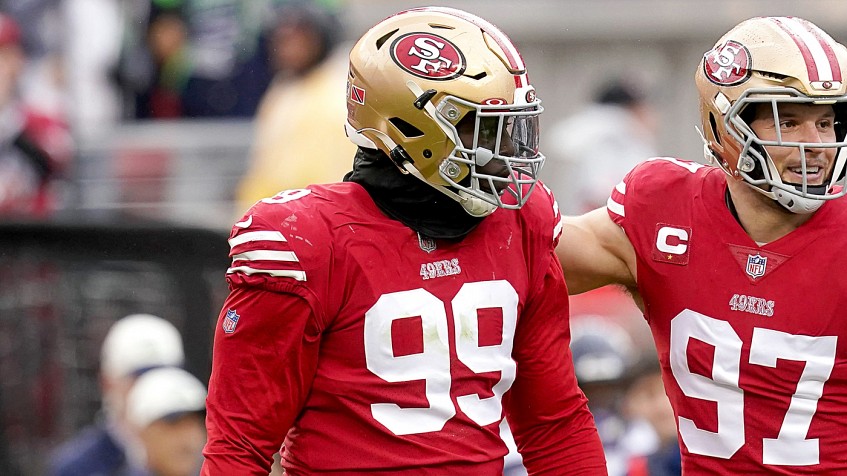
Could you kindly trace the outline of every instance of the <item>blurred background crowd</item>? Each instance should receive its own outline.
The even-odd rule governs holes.
[[[482,15],[502,28],[520,47],[545,106],[541,146],[548,158],[542,177],[565,213],[580,213],[604,204],[610,190],[635,163],[649,156],[668,155],[702,161],[693,73],[699,58],[725,30],[744,18],[760,15],[800,15],[838,36],[847,36],[847,11],[839,0],[713,0],[706,9],[699,0],[466,0],[417,2],[389,0],[0,0],[0,475],[85,474],[62,471],[86,445],[103,450],[111,444],[130,449],[116,458],[134,474],[195,475],[202,436],[202,408],[213,323],[225,294],[226,238],[230,224],[257,199],[306,184],[337,181],[350,169],[354,147],[343,135],[346,50],[368,27],[397,10],[423,4],[449,5]],[[578,376],[604,439],[612,475],[679,475],[673,418],[663,392],[648,331],[628,297],[616,289],[603,289],[572,298],[574,357]],[[153,352],[117,376],[109,373],[108,337],[124,316],[141,314],[174,327],[168,358]],[[119,348],[130,357],[144,333],[129,333]]]

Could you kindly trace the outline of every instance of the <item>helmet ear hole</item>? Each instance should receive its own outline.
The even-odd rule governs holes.
[[[709,121],[712,135],[715,139],[718,145],[722,145],[720,136],[717,131],[718,130],[716,120],[714,114],[710,112],[709,115]]]
[[[407,138],[414,138],[423,136],[424,134],[421,130],[409,123],[398,117],[389,118],[389,122],[393,125]]]

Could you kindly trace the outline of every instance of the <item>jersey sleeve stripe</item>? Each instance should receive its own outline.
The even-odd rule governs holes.
[[[560,236],[563,229],[564,223],[564,218],[561,214],[558,203],[551,189],[542,183],[543,188],[551,199],[553,212],[554,220],[556,220],[556,224],[553,229],[553,238],[554,244]]]
[[[625,217],[625,213],[624,206],[614,201],[611,196],[607,201],[607,208],[610,212],[615,214],[621,217]]]
[[[259,230],[241,233],[227,240],[231,247],[230,255],[233,261],[227,271],[228,275],[238,274],[249,275],[265,275],[275,277],[292,278],[298,281],[306,281],[306,274],[299,265],[299,259],[282,233],[277,230]]]
[[[299,260],[294,252],[288,251],[256,250],[254,251],[248,251],[233,255],[233,262],[240,260],[252,261],[257,260],[272,261],[295,262],[299,262]]]
[[[606,206],[609,213],[616,215],[622,218],[625,217],[625,209],[623,203],[623,198],[626,194],[626,183],[621,180],[615,187],[607,201]]]
[[[559,219],[558,222],[554,228],[553,233],[553,237],[554,241],[559,238],[562,232],[564,224],[564,216],[559,215]]]
[[[278,231],[254,231],[241,234],[230,239],[228,241],[231,247],[234,247],[246,243],[254,241],[272,241],[285,242],[287,241],[283,235]]]
[[[227,269],[227,274],[242,273],[248,275],[261,274],[265,274],[276,277],[285,277],[292,278],[298,281],[306,281],[306,275],[305,271],[297,270],[262,269],[258,269],[247,266],[234,266]]]

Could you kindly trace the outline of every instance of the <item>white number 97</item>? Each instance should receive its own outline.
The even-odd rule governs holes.
[[[670,361],[673,374],[680,388],[686,396],[716,402],[718,430],[714,432],[698,428],[693,420],[679,416],[679,435],[690,452],[727,459],[731,458],[745,443],[744,420],[744,391],[739,387],[742,341],[729,323],[689,310],[684,310],[671,321]],[[776,438],[763,438],[763,465],[819,465],[819,440],[806,438],[826,382],[829,378],[835,362],[837,337],[794,335],[770,329],[754,328],[750,345],[749,363],[775,369],[778,359],[804,361],[805,365]],[[714,346],[714,359],[710,378],[691,372],[688,362],[687,349],[690,337]]]
[[[422,288],[383,295],[365,314],[364,341],[367,367],[372,373],[389,382],[425,381],[425,391],[429,407],[403,408],[394,403],[373,403],[371,407],[373,417],[397,435],[404,435],[440,431],[446,423],[457,411],[451,400],[450,348],[447,313],[443,301]],[[459,360],[472,371],[478,373],[500,371],[500,380],[492,388],[493,397],[481,398],[477,393],[457,397],[458,408],[473,421],[482,426],[500,421],[502,413],[501,398],[514,382],[517,367],[511,357],[519,297],[509,282],[500,280],[469,283],[464,284],[452,301],[452,308],[456,353]],[[423,349],[422,353],[400,356],[394,355],[391,331],[393,320],[420,316],[423,332]],[[498,308],[503,311],[502,339],[499,345],[480,346],[478,310],[486,308]]]

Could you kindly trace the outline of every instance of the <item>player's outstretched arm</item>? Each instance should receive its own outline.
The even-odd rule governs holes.
[[[610,284],[620,284],[630,288],[636,288],[636,260],[634,250],[622,228],[611,220],[604,206],[580,216],[563,217],[564,228],[556,252],[564,270],[569,295],[577,294]]]

